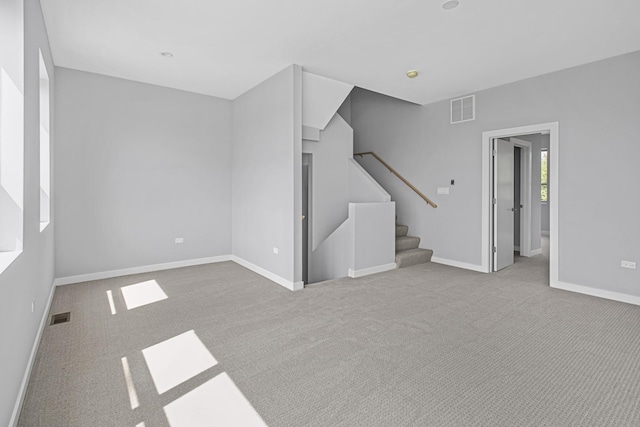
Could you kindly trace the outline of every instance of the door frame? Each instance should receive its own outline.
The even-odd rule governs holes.
[[[550,262],[550,285],[553,286],[558,283],[558,210],[559,152],[559,122],[553,122],[544,123],[482,132],[482,209],[481,220],[482,224],[481,239],[481,270],[490,274],[492,267],[491,258],[492,250],[492,206],[491,202],[492,192],[492,168],[491,164],[492,150],[492,139],[497,138],[515,137],[522,135],[536,133],[549,133],[550,138],[549,145],[549,174],[551,178],[549,185],[550,224],[550,252],[549,256]]]

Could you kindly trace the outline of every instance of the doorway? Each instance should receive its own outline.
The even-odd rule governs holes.
[[[494,240],[496,229],[501,225],[497,217],[501,211],[496,210],[494,216],[494,197],[495,183],[493,158],[494,148],[494,141],[502,139],[510,140],[520,135],[527,135],[540,133],[549,135],[549,173],[552,178],[548,185],[549,218],[549,283],[553,286],[558,283],[558,175],[559,127],[558,122],[553,122],[483,132],[482,139],[482,270],[489,273],[495,271]],[[528,255],[534,255],[538,251],[531,251],[531,243],[523,241],[526,236],[521,232],[520,251],[523,256],[528,247],[530,251]],[[510,211],[512,218],[515,211],[512,200],[512,206],[504,206],[505,212]],[[511,170],[513,172],[514,152],[508,148],[506,152],[510,152]],[[513,235],[513,223],[506,222],[508,226],[501,226],[509,230],[508,234]],[[521,215],[526,216],[529,209],[522,209]],[[532,186],[521,183],[521,187],[528,187],[529,191]],[[528,159],[523,164],[521,160],[521,167],[527,167]],[[528,201],[532,197],[539,197],[530,193]],[[509,251],[513,254],[513,242]],[[521,218],[520,225],[524,224]],[[527,201],[527,195],[523,196]],[[509,248],[509,242],[505,245]],[[513,192],[511,197],[513,201]]]
[[[308,285],[309,255],[310,216],[311,211],[310,206],[311,196],[310,198],[311,187],[310,183],[311,177],[312,154],[303,153],[302,156],[302,281]]]

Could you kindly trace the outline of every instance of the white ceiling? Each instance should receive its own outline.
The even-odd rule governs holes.
[[[41,1],[56,65],[231,99],[236,97],[292,63],[299,64],[307,71],[416,103],[424,104],[629,52],[640,50],[640,0],[463,0],[457,9],[446,11],[441,8],[441,0],[49,0]],[[421,75],[412,81],[404,75],[408,69],[418,69]],[[163,51],[173,52],[173,59],[159,55]]]

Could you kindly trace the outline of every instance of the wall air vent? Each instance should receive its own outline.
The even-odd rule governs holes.
[[[468,121],[475,120],[475,95],[468,96],[451,100],[450,104],[451,106],[451,124],[454,124]]]

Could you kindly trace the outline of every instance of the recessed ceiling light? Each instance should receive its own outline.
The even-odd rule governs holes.
[[[409,70],[406,74],[408,78],[412,79],[417,77],[419,73],[418,72],[417,70]]]
[[[160,54],[165,57],[170,58],[174,56],[171,52],[161,52]]]
[[[442,8],[446,10],[450,10],[456,8],[459,4],[460,2],[457,0],[447,0],[443,2],[442,7]]]

